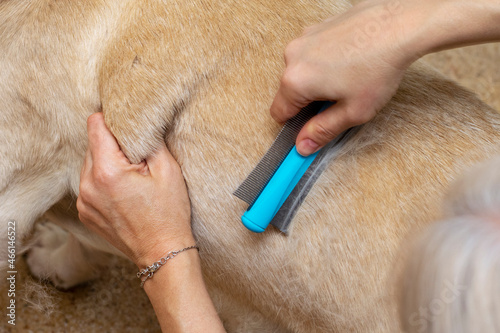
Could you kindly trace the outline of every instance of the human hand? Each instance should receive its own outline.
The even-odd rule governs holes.
[[[285,50],[285,58],[286,68],[278,91],[271,108],[271,115],[279,122],[284,122],[292,117],[312,101],[325,100],[337,102],[326,110],[312,118],[301,130],[296,141],[298,152],[303,155],[308,155],[318,150],[346,129],[370,121],[395,93],[406,69],[417,56],[404,48],[401,41],[402,28],[398,16],[402,10],[400,1],[369,1],[356,6],[347,12],[306,29],[301,37],[291,42]]]
[[[195,244],[190,225],[190,204],[185,183],[179,166],[164,144],[154,155],[140,164],[131,164],[121,150],[112,134],[105,125],[102,113],[96,113],[88,118],[88,137],[89,143],[83,168],[81,172],[80,191],[77,204],[80,220],[90,229],[103,237],[122,252],[141,268],[151,264],[172,250],[177,250]]]

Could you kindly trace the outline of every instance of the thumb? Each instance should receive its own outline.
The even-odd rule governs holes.
[[[298,134],[296,142],[297,151],[303,156],[307,156],[316,152],[344,131],[355,125],[348,117],[346,109],[337,103],[310,119],[304,126]]]
[[[271,116],[279,123],[283,123],[285,122],[297,114],[298,114],[301,109],[306,106],[312,101],[307,99],[303,97],[297,93],[293,93],[291,88],[287,88],[287,85],[282,84],[279,89],[274,99],[270,109]]]
[[[146,158],[146,162],[148,166],[150,173],[154,177],[166,171],[167,172],[173,168],[178,166],[177,162],[170,152],[166,146],[165,142],[162,140],[157,150],[150,156]]]

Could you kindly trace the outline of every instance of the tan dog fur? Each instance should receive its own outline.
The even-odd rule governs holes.
[[[343,153],[318,181],[295,218],[288,238],[272,229],[261,235],[251,234],[238,220],[246,206],[230,194],[257,163],[279,130],[279,125],[273,122],[268,111],[283,68],[282,56],[285,45],[300,33],[303,28],[349,7],[345,1],[254,0],[250,1],[113,1],[95,0],[64,2],[45,0],[23,1],[0,1],[0,233],[4,238],[7,219],[17,221],[19,238],[30,232],[34,220],[67,194],[77,194],[80,168],[86,145],[85,119],[92,113],[103,110],[107,123],[126,154],[134,163],[153,153],[158,142],[164,138],[183,169],[192,203],[194,232],[200,246],[205,277],[213,299],[229,332],[398,332],[396,309],[390,288],[393,265],[401,243],[409,234],[440,217],[440,201],[449,182],[466,167],[499,151],[500,116],[470,93],[422,67],[410,69],[393,101],[348,144]],[[84,245],[114,252],[66,216],[59,219]]]

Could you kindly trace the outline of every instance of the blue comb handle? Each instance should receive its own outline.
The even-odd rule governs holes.
[[[318,152],[306,157],[299,154],[294,146],[255,202],[243,215],[241,219],[244,225],[250,230],[257,233],[263,232],[276,214],[281,206],[289,195],[315,158]]]

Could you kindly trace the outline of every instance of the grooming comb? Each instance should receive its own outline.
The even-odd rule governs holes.
[[[337,155],[340,148],[358,129],[358,127],[352,128],[344,132],[322,149],[314,154],[305,157],[298,154],[295,145],[296,137],[305,123],[315,115],[333,104],[329,102],[313,102],[304,108],[294,117],[287,122],[266,154],[234,193],[235,196],[248,203],[249,207],[242,217],[243,224],[250,230],[254,232],[263,232],[267,227],[271,223],[283,232],[287,233],[292,219],[314,183],[333,157]]]

